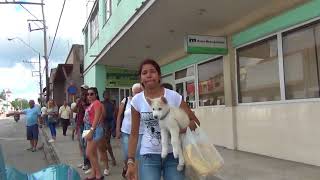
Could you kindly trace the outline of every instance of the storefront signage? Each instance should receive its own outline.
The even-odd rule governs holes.
[[[201,35],[188,35],[185,39],[185,44],[184,44],[186,52],[190,54],[212,54],[223,55],[227,54],[228,50],[227,49],[227,45],[226,38],[224,37],[207,36]]]
[[[133,84],[138,82],[138,75],[137,71],[133,70],[129,70],[124,68],[114,67],[106,67],[106,84],[108,88],[111,87],[131,87]]]

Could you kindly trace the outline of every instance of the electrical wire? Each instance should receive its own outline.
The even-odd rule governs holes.
[[[50,49],[49,53],[48,58],[49,59],[53,48],[57,33],[57,31],[58,31],[61,19],[64,9],[66,1],[67,0],[64,0],[64,1],[61,11],[60,15],[56,29],[53,41],[51,46]]]
[[[19,5],[24,9],[32,16],[37,20],[40,22],[43,22],[40,20],[34,15],[25,7],[21,4]],[[33,21],[32,22],[40,29],[41,28],[38,24]]]

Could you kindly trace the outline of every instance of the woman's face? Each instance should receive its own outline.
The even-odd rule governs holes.
[[[88,92],[87,96],[89,101],[91,102],[95,100],[96,100],[96,93],[92,90],[88,90]]]
[[[53,100],[49,100],[49,106],[52,107],[53,105]]]
[[[145,88],[153,88],[157,86],[159,86],[160,82],[160,77],[157,71],[153,65],[149,64],[145,64],[144,66],[143,64],[142,70],[140,75],[141,77],[141,83],[144,84]]]

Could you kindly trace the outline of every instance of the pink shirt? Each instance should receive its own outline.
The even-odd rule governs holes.
[[[90,108],[89,111],[89,120],[91,125],[92,125],[94,120],[95,114],[95,110],[99,108],[101,108],[101,104],[99,100],[95,100],[89,107]]]

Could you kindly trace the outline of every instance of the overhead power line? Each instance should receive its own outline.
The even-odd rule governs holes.
[[[24,9],[32,16],[36,19],[36,20],[41,22],[41,20],[40,20],[33,14],[25,7],[21,4],[19,5]],[[34,24],[39,28],[41,27],[33,21]]]
[[[52,44],[50,48],[49,55],[48,54],[48,58],[49,60],[54,44],[57,33],[60,23],[61,18],[63,13],[66,1],[67,0],[64,0],[63,4],[59,18],[55,33]]]

